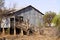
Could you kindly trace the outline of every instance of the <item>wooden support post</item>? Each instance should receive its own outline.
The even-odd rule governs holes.
[[[15,16],[14,18],[14,36],[16,36],[16,32],[15,23]]]
[[[27,35],[29,35],[29,29],[27,32]]]
[[[3,26],[3,35],[5,35],[5,31]]]
[[[8,28],[8,35],[10,35],[10,28]]]
[[[19,35],[23,36],[23,31],[21,27],[21,34]]]
[[[28,29],[30,25],[29,24],[29,20],[27,20],[27,29]],[[27,32],[27,35],[29,35],[29,29]]]
[[[14,27],[14,36],[16,36],[16,29]]]
[[[29,27],[29,20],[27,18],[26,23],[26,29],[30,28]]]

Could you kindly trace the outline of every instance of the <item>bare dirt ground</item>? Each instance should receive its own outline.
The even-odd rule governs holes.
[[[58,39],[56,38],[58,37],[50,37],[42,35],[33,35],[29,36],[25,35],[23,36],[17,36],[13,37],[13,36],[6,39],[6,40],[60,40],[60,38]]]
[[[59,38],[56,36],[50,36],[42,35],[38,34],[40,35],[22,35],[24,36],[18,35],[16,36],[12,35],[4,37],[7,39],[5,40],[60,40],[60,38]],[[3,40],[3,36],[2,39]]]

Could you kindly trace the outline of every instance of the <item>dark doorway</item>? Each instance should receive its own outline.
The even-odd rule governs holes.
[[[14,27],[14,18],[10,18],[10,27]]]
[[[28,29],[29,33],[29,35],[32,35],[33,34],[33,30],[32,29]]]
[[[21,29],[20,28],[16,28],[16,33],[17,35],[21,33]]]
[[[0,34],[2,34],[3,30],[3,28],[0,28]]]
[[[22,34],[27,35],[27,32],[25,31],[22,32],[24,33]]]
[[[10,18],[10,34],[13,35],[14,33],[14,18]]]
[[[33,34],[32,30],[30,30],[29,33],[31,36]]]
[[[14,28],[11,27],[10,30],[10,34],[13,35],[14,33]]]

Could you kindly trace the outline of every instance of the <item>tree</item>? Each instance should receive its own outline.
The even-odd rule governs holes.
[[[0,22],[3,15],[4,17],[4,14],[12,13],[16,10],[14,5],[13,8],[6,9],[8,8],[4,7],[2,8],[4,9],[0,9]]]
[[[58,26],[59,28],[60,24],[60,15],[57,15],[53,18],[52,23],[54,23],[56,27]]]
[[[48,11],[50,12],[46,12],[44,16],[43,15],[43,19],[46,26],[47,23],[50,27],[51,26],[51,22],[54,17],[55,17],[56,13],[54,12]]]
[[[5,7],[4,6],[2,10],[0,7],[0,25],[1,27],[1,23],[3,16],[7,15],[9,13],[13,13],[15,10],[15,5],[13,5],[13,8],[8,8],[8,9]],[[3,29],[4,30],[4,27],[3,25]],[[3,31],[3,33],[5,32]],[[9,28],[8,29],[9,31]]]
[[[5,0],[0,0],[0,9],[4,7]]]

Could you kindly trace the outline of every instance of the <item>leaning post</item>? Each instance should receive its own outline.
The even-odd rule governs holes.
[[[16,32],[15,23],[15,16],[14,18],[14,36],[16,36]]]

